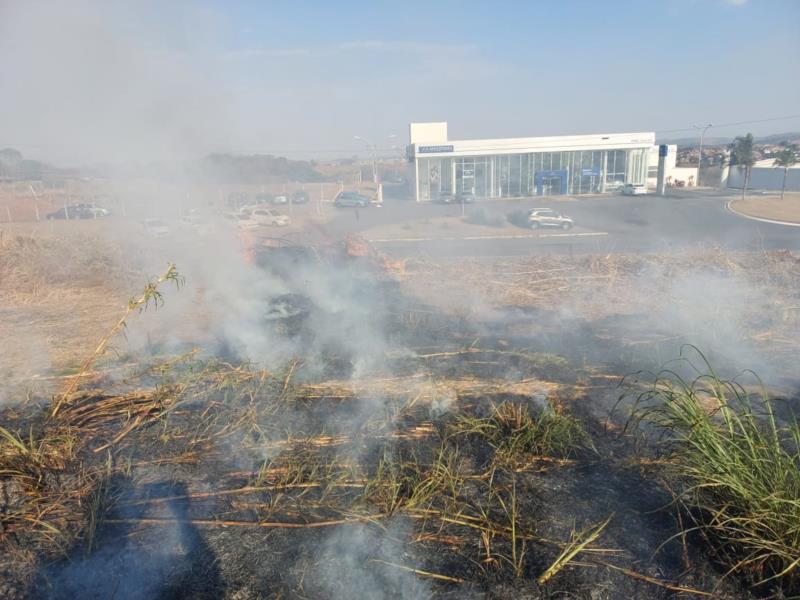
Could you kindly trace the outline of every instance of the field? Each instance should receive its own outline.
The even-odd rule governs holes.
[[[2,353],[0,400],[0,595],[5,597],[232,598],[566,598],[783,597],[799,593],[800,509],[796,363],[800,334],[800,258],[788,252],[727,253],[712,249],[675,254],[396,261],[380,255],[361,240],[318,239],[314,246],[263,246],[245,256],[233,246],[134,245],[119,238],[56,232],[6,235],[0,247],[1,334],[8,343]],[[758,371],[765,384],[743,370]]]

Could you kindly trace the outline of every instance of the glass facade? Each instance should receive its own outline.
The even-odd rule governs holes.
[[[527,197],[540,195],[600,193],[616,189],[627,183],[646,183],[649,148],[618,150],[588,150],[457,157],[417,157],[417,200],[422,201],[435,200],[440,193],[472,192],[479,198]]]

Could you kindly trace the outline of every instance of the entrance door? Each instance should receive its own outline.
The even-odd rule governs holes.
[[[538,171],[534,176],[534,180],[536,189],[536,195],[557,195],[566,193],[567,171],[565,170]]]

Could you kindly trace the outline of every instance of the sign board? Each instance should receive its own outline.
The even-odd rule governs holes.
[[[584,176],[599,176],[600,174],[600,169],[598,168],[585,168],[581,169],[581,175]]]
[[[419,146],[417,150],[417,154],[428,153],[446,153],[454,151],[454,145],[436,145],[434,146]]]

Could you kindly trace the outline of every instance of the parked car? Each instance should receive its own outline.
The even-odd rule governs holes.
[[[366,207],[370,205],[370,199],[362,195],[355,192],[340,192],[336,197],[333,204],[338,207]]]
[[[295,204],[304,204],[309,202],[309,194],[304,190],[297,190],[292,196],[292,202]]]
[[[574,223],[571,218],[549,208],[536,208],[528,210],[528,221],[529,225],[533,230],[541,227],[558,227],[567,230],[573,227]]]
[[[450,204],[455,202],[455,197],[452,192],[443,192],[445,191],[439,193],[436,199],[438,203],[446,204]]]
[[[470,192],[461,192],[456,195],[455,202],[459,204],[471,204],[475,202],[475,197],[474,193]]]
[[[243,210],[243,214],[249,214],[250,218],[262,224],[277,226],[288,226],[290,223],[290,219],[287,215],[283,215],[267,207],[261,207],[245,212]]]
[[[277,195],[272,198],[272,204],[276,205],[280,205],[287,204],[288,202],[288,198],[286,195],[280,194],[282,195]]]
[[[229,207],[234,210],[238,210],[240,207],[250,203],[251,201],[250,197],[247,194],[239,192],[232,192],[228,194],[227,202]]]
[[[260,222],[252,218],[247,212],[243,213],[227,213],[223,215],[223,219],[228,224],[236,227],[241,230],[250,230],[259,228],[262,224]]]
[[[46,220],[69,219],[84,219],[99,218],[109,216],[110,212],[104,208],[85,203],[72,203],[61,208],[46,215]]]
[[[622,195],[629,195],[633,196],[638,195],[647,195],[647,189],[645,185],[641,184],[636,184],[628,183],[623,186],[622,191]]]
[[[207,235],[213,232],[214,228],[211,224],[201,217],[197,215],[190,215],[183,216],[180,220],[180,225],[191,230],[200,235]]]
[[[168,224],[161,220],[157,219],[146,219],[141,221],[141,225],[145,234],[151,237],[160,238],[169,236],[171,232]]]

